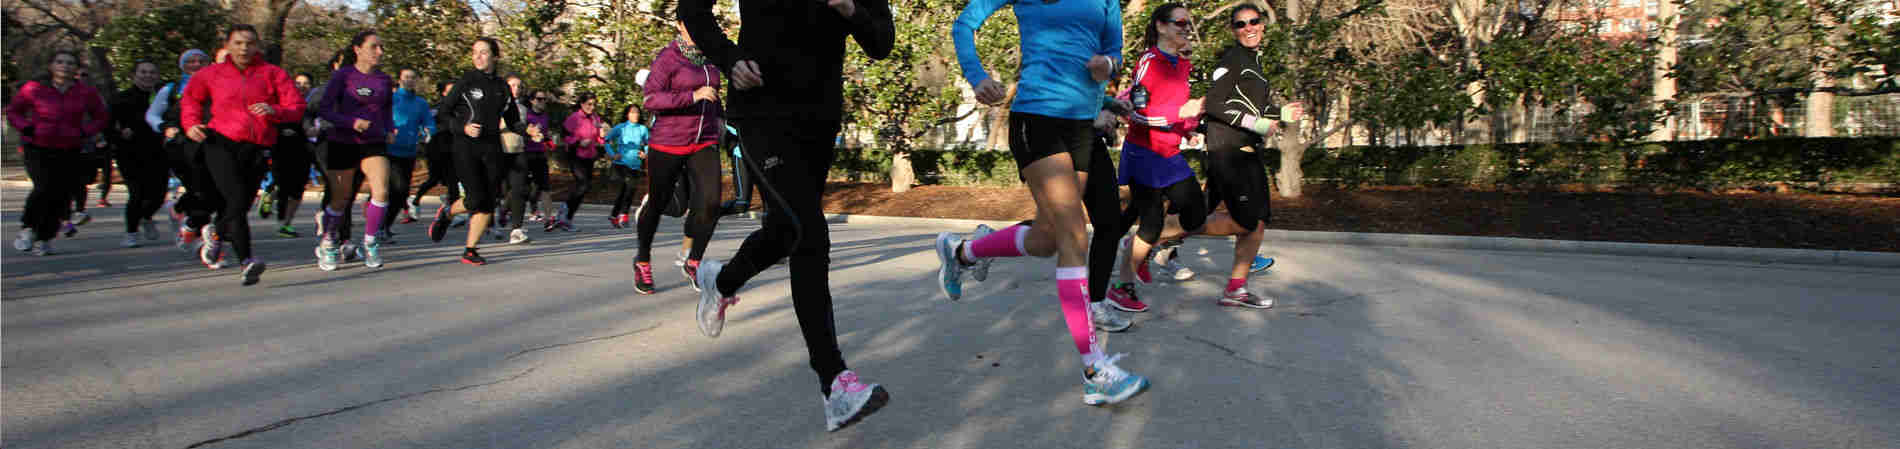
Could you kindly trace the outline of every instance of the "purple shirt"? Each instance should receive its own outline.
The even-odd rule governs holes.
[[[549,128],[548,117],[543,113],[537,112],[524,108],[520,111],[523,117],[524,125],[539,125],[544,138],[550,136],[553,130]],[[541,142],[534,142],[524,134],[523,138],[525,142],[524,147],[524,152],[546,152],[549,147],[549,141],[545,140]]]
[[[1136,144],[1131,140],[1126,140],[1120,153],[1119,184],[1126,185],[1138,185],[1158,189],[1167,187],[1193,176],[1193,171],[1181,153],[1170,157],[1164,157],[1149,149]]]
[[[389,131],[393,128],[392,107],[392,95],[395,85],[387,74],[375,69],[370,73],[362,73],[352,66],[346,66],[334,72],[325,87],[318,106],[319,116],[333,125],[328,134],[329,141],[347,144],[387,144]],[[366,120],[372,124],[365,131],[357,132],[354,127],[354,122],[359,119]]]

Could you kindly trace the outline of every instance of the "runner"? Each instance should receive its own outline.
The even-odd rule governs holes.
[[[434,133],[434,119],[429,103],[414,92],[420,83],[420,74],[412,69],[404,69],[399,72],[398,82],[400,86],[392,97],[393,142],[389,143],[387,152],[390,163],[391,172],[388,177],[391,203],[398,210],[386,213],[382,224],[383,234],[378,239],[388,244],[394,244],[392,229],[399,215],[403,224],[416,222],[414,212],[408,199],[419,146],[425,144]]]
[[[1224,306],[1267,308],[1273,305],[1272,299],[1256,296],[1245,289],[1247,275],[1273,265],[1271,260],[1257,255],[1271,213],[1265,164],[1260,154],[1269,148],[1265,139],[1275,138],[1283,127],[1280,108],[1266,102],[1272,94],[1257,61],[1264,28],[1261,11],[1256,6],[1242,3],[1230,13],[1230,25],[1236,43],[1222,52],[1209,95],[1208,160],[1208,195],[1214,203],[1225,203],[1237,235],[1233,265],[1227,287],[1217,303]],[[1298,120],[1300,109],[1295,105],[1289,109],[1285,120]]]
[[[454,130],[438,126],[433,128],[434,134],[426,140],[423,147],[428,171],[428,178],[416,190],[416,194],[409,199],[409,207],[411,211],[420,209],[420,199],[436,186],[441,186],[446,190],[441,199],[441,204],[453,204],[461,195],[454,164]],[[438,106],[446,101],[454,83],[447,82],[439,82],[436,89],[439,95]],[[429,120],[432,125],[435,118],[441,112],[440,107],[432,107]]]
[[[474,67],[465,73],[438,109],[437,125],[456,131],[455,164],[458,178],[463,181],[464,198],[439,208],[429,230],[430,239],[439,242],[444,238],[453,216],[467,213],[471,215],[461,262],[472,265],[485,265],[487,260],[477,253],[481,238],[492,221],[496,204],[495,190],[504,168],[500,134],[505,124],[511,132],[524,132],[522,124],[515,121],[503,121],[502,117],[519,117],[514,100],[503,79],[496,75],[497,61],[502,56],[500,44],[494,38],[482,37],[472,43],[470,57]]]
[[[606,130],[605,122],[596,111],[599,101],[591,94],[582,93],[578,100],[580,109],[569,115],[563,122],[564,136],[562,140],[566,149],[567,164],[574,181],[573,185],[562,211],[561,218],[563,225],[571,228],[574,215],[579,209],[586,194],[591,190],[594,171],[595,160],[600,157],[600,148],[606,142],[603,134]]]
[[[718,92],[723,72],[697,46],[685,27],[676,25],[680,35],[656,55],[644,88],[644,108],[655,116],[647,162],[649,199],[640,210],[637,226],[639,244],[634,262],[635,290],[644,294],[655,293],[651,262],[651,246],[660,224],[662,211],[675,199],[675,189],[682,176],[692,186],[684,232],[689,253],[679,266],[689,284],[698,290],[697,276],[706,247],[717,225],[720,197],[720,158],[716,145],[723,130],[724,113]]]
[[[642,163],[647,153],[647,142],[650,134],[648,128],[640,122],[641,114],[638,104],[629,103],[621,116],[626,121],[612,128],[605,137],[607,157],[613,161],[613,167],[621,183],[613,208],[610,212],[610,224],[617,229],[625,228],[632,223],[629,214],[637,189],[637,183],[641,174]]]
[[[117,162],[130,196],[124,205],[126,234],[122,247],[132,248],[140,246],[140,230],[143,229],[143,240],[158,240],[159,234],[153,217],[164,202],[169,169],[161,135],[145,123],[144,117],[158,88],[159,65],[149,62],[140,62],[135,65],[132,85],[116,94],[110,107],[111,123],[108,134],[116,149]]]
[[[848,35],[873,59],[887,58],[896,38],[889,5],[886,0],[838,0],[780,3],[740,2],[739,10],[746,19],[736,46],[714,20],[712,0],[682,0],[678,17],[711,63],[731,74],[731,117],[744,132],[746,161],[771,210],[762,228],[751,234],[728,264],[706,261],[695,278],[702,291],[697,317],[703,333],[717,337],[723,328],[726,308],[739,301],[734,294],[753,277],[788,256],[793,304],[824,399],[827,431],[834,431],[874,412],[888,402],[889,394],[881,386],[863,381],[855,371],[847,369],[839,347],[828,282],[829,238],[821,207],[823,184],[832,163],[842,115],[842,67]],[[706,188],[714,193],[699,215],[710,222],[718,199],[717,188]],[[717,154],[706,154],[714,159],[713,176],[717,176]],[[658,166],[661,152],[655,152],[651,165]],[[668,131],[655,128],[655,140]]]
[[[189,139],[204,144],[202,156],[223,207],[218,229],[233,245],[235,253],[244,266],[242,275],[243,285],[256,285],[265,269],[265,263],[253,258],[247,213],[259,178],[262,158],[278,137],[275,124],[291,122],[302,116],[305,106],[288,75],[281,69],[262,61],[256,52],[257,32],[252,26],[239,24],[229,29],[225,37],[225,48],[231,60],[205,68],[187,88],[181,102],[181,122]],[[212,117],[208,121],[204,110],[208,105]]]
[[[324,157],[329,201],[325,204],[323,238],[316,250],[320,269],[334,271],[343,258],[336,231],[348,205],[355,199],[359,183],[354,182],[359,172],[365,177],[371,190],[371,198],[364,206],[364,264],[370,268],[380,268],[384,264],[379,236],[388,210],[390,163],[387,155],[389,143],[394,136],[391,111],[391,97],[395,83],[377,67],[383,52],[380,39],[374,31],[362,31],[353,36],[343,61],[343,67],[331,75],[317,106],[321,118],[334,125],[326,135],[329,145]]]
[[[966,270],[983,275],[991,258],[1056,255],[1056,295],[1076,350],[1083,356],[1083,402],[1092,405],[1118,403],[1146,389],[1149,381],[1116,365],[1122,355],[1106,356],[1106,340],[1096,339],[1089,314],[1086,257],[1087,251],[1083,189],[1096,156],[1091,155],[1092,122],[1101,110],[1104,84],[1115,72],[1122,46],[1119,2],[1100,0],[1072,0],[1055,3],[1018,2],[1012,10],[1018,20],[1023,69],[1009,119],[1010,149],[1038,207],[1035,225],[1021,224],[991,233],[979,233],[966,241],[946,232],[937,237],[940,288],[952,300],[962,297],[961,277]],[[963,74],[983,103],[998,104],[1007,99],[1008,89],[984,69],[975,48],[975,31],[1010,0],[974,0],[965,7],[951,32]]]
[[[79,60],[76,52],[61,50],[55,52],[48,66],[48,75],[25,83],[5,109],[8,124],[16,129],[22,139],[27,168],[33,187],[28,196],[15,249],[41,256],[53,254],[53,240],[72,203],[72,192],[77,189],[83,190],[88,168],[80,155],[82,147],[94,136],[106,129],[110,119],[98,91],[75,77]]]
[[[181,225],[176,235],[175,244],[179,249],[198,250],[204,245],[201,241],[203,228],[210,225],[210,216],[215,206],[208,203],[207,198],[214,189],[203,183],[202,162],[200,156],[200,144],[186,137],[179,122],[181,105],[180,100],[189,81],[198,71],[212,63],[212,57],[200,49],[191,49],[180,55],[179,64],[182,74],[181,79],[160,89],[146,113],[146,122],[163,135],[172,173],[179,181],[184,190],[173,202],[172,217],[174,223]]]
[[[303,195],[312,179],[322,179],[321,175],[311,176],[317,165],[307,131],[300,121],[280,124],[278,144],[273,148],[271,158],[271,176],[275,181],[266,204],[275,204],[270,209],[278,216],[276,234],[283,238],[296,238],[301,236],[294,228],[294,220],[299,211]],[[293,77],[293,83],[300,97],[308,98],[313,86],[313,78],[307,74],[298,74]]]
[[[532,131],[526,138],[521,153],[514,155],[514,163],[509,170],[509,194],[507,202],[509,232],[508,237],[511,244],[527,243],[531,240],[522,228],[527,221],[524,216],[528,209],[523,203],[530,200],[530,194],[538,204],[548,204],[551,200],[551,191],[549,187],[549,167],[548,152],[552,143],[545,134],[548,129],[548,120],[543,109],[551,99],[549,92],[530,92],[528,107],[520,112],[521,120],[527,130]],[[543,217],[544,232],[551,232],[560,227],[559,217]]]
[[[1146,50],[1136,66],[1129,95],[1133,107],[1130,130],[1121,152],[1120,183],[1130,186],[1128,213],[1140,219],[1135,238],[1124,240],[1123,249],[1132,249],[1122,269],[1122,282],[1111,294],[1111,304],[1125,312],[1145,312],[1148,306],[1140,301],[1131,280],[1148,283],[1153,281],[1146,257],[1153,244],[1158,242],[1170,209],[1179,210],[1179,226],[1198,229],[1206,223],[1208,209],[1200,186],[1181,151],[1182,144],[1190,139],[1199,123],[1203,99],[1189,99],[1191,62],[1185,53],[1191,46],[1191,14],[1183,5],[1171,3],[1157,8],[1154,18],[1149,22],[1143,43]]]

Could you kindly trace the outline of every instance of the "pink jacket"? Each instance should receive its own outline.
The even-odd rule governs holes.
[[[257,60],[241,72],[231,61],[206,67],[193,75],[181,99],[181,123],[186,130],[205,123],[203,104],[209,102],[211,115],[208,127],[231,140],[263,146],[274,146],[278,135],[276,125],[301,121],[306,109],[305,101],[283,69]],[[249,111],[250,104],[268,104],[274,111],[268,116],[257,116]]]
[[[74,81],[65,92],[60,92],[47,79],[26,82],[20,89],[19,95],[4,109],[9,124],[20,131],[26,143],[39,147],[69,150],[81,149],[88,137],[96,135],[105,129],[109,120],[102,98],[96,89],[82,82]]]
[[[571,148],[577,157],[581,159],[596,159],[599,155],[599,148],[604,141],[600,127],[601,120],[599,116],[590,114],[580,111],[575,111],[563,121],[566,134],[563,138],[564,143]]]

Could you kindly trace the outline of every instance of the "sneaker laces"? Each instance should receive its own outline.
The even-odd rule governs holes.
[[[852,371],[845,371],[837,376],[834,380],[834,386],[833,391],[843,391],[849,393],[859,392],[869,388],[869,385],[860,382],[858,375]],[[732,298],[735,303],[737,298]]]
[[[1112,385],[1119,382],[1129,376],[1127,372],[1118,366],[1117,362],[1127,354],[1125,353],[1117,353],[1103,359],[1094,365],[1095,373],[1092,380],[1096,380],[1105,385]]]
[[[643,264],[636,267],[636,275],[641,282],[649,284],[653,284],[653,276],[650,264]]]

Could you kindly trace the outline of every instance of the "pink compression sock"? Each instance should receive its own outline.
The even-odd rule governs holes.
[[[1094,337],[1092,324],[1090,320],[1088,308],[1087,267],[1058,267],[1057,272],[1057,280],[1058,294],[1065,321],[1077,350],[1086,362],[1090,358]]]
[[[1016,225],[1002,229],[980,239],[966,243],[967,256],[971,258],[1020,257],[1025,256],[1026,252],[1023,247],[1023,242],[1031,228],[1024,225]]]
[[[1243,278],[1230,278],[1229,282],[1226,289],[1227,292],[1232,292],[1246,286],[1247,279]]]

